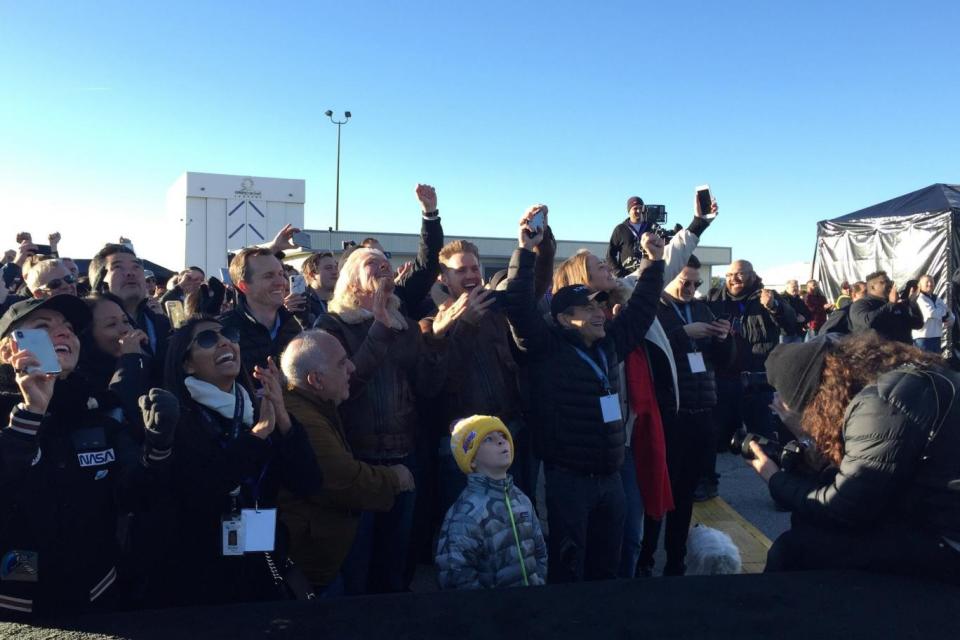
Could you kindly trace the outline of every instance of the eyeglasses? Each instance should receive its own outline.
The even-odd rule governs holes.
[[[222,327],[218,330],[214,329],[209,329],[198,332],[193,338],[190,345],[194,344],[203,349],[209,349],[216,346],[221,336],[233,343],[237,344],[240,339],[239,330],[233,327]]]
[[[77,278],[72,275],[68,275],[61,278],[57,278],[50,281],[41,287],[43,289],[50,290],[50,291],[58,289],[65,285],[71,285],[77,283]]]
[[[744,280],[751,276],[753,272],[738,272],[734,273],[726,273],[726,279],[731,280]]]
[[[698,288],[703,284],[701,280],[694,281],[684,280],[686,281],[682,281],[681,286],[684,288],[688,287],[688,286],[693,284],[694,288]]]

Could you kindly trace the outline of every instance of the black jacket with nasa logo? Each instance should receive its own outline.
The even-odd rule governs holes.
[[[116,580],[120,549],[117,539],[118,515],[137,508],[165,486],[168,459],[138,444],[132,428],[123,424],[119,403],[111,394],[92,394],[88,385],[75,375],[57,382],[52,400],[45,416],[26,411],[18,404],[10,413],[9,423],[0,430],[0,616],[95,609],[114,599],[111,588]]]

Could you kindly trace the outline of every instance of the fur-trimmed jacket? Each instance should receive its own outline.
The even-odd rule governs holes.
[[[334,335],[341,343],[356,367],[350,381],[350,398],[339,407],[349,443],[357,457],[367,460],[397,460],[413,452],[418,424],[416,397],[434,398],[442,390],[447,369],[445,344],[428,345],[421,335],[419,325],[404,314],[400,299],[393,295],[389,303],[390,327],[374,320],[372,312],[361,307],[355,300],[335,299],[330,301],[327,314],[319,318],[316,326]]]

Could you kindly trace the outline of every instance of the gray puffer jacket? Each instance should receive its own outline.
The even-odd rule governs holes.
[[[907,366],[881,375],[875,384],[865,388],[853,398],[846,410],[843,428],[844,454],[838,470],[814,480],[781,471],[771,477],[769,487],[774,499],[800,514],[820,522],[854,528],[869,528],[884,522],[905,522],[960,543],[960,381],[960,375],[945,368],[920,369]]]
[[[468,589],[524,586],[524,578],[518,558],[518,543],[523,553],[523,562],[529,587],[546,583],[547,569],[547,551],[539,521],[529,499],[515,486],[509,476],[504,480],[495,480],[478,473],[469,474],[467,486],[447,513],[440,533],[436,561],[439,571],[438,581],[441,589]],[[516,538],[506,502],[508,496],[516,529]]]

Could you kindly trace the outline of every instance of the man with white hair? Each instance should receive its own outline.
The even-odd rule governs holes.
[[[281,517],[290,533],[290,554],[313,584],[316,591],[338,596],[343,587],[336,579],[354,541],[362,511],[388,511],[393,507],[396,494],[414,489],[413,475],[405,465],[370,465],[355,459],[347,442],[337,408],[350,395],[350,378],[355,368],[340,342],[326,331],[311,328],[291,340],[281,356],[281,368],[289,384],[284,398],[287,409],[305,428],[318,463],[324,474],[324,485],[319,495],[299,496],[286,492],[280,495]]]
[[[62,261],[58,259],[50,259],[29,263],[24,272],[24,282],[34,298],[42,299],[61,294],[77,295],[76,278]]]

